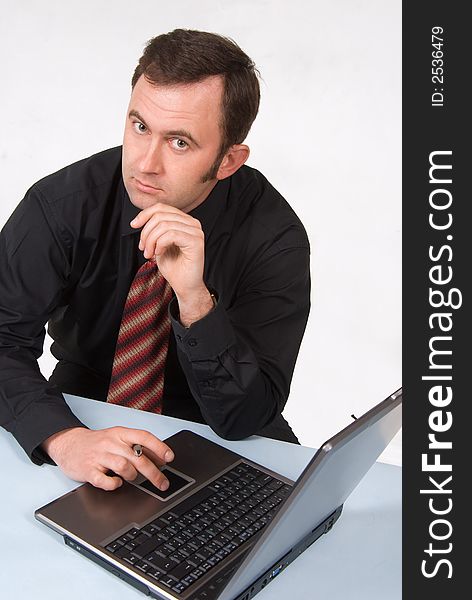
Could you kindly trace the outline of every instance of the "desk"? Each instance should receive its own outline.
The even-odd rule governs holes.
[[[273,582],[256,596],[261,600],[279,600],[283,598],[346,600],[399,600],[401,596],[401,467],[376,463],[347,500],[342,514],[332,531],[322,537],[298,558]],[[79,485],[62,474],[58,468],[47,465],[40,467],[32,464],[10,434],[0,429],[0,449],[2,482],[0,532],[0,583],[3,598],[63,600],[91,600],[114,597],[124,600],[137,600],[146,597],[128,585],[65,546],[62,537],[35,520],[33,514],[35,509]],[[236,442],[221,440],[207,426],[72,396],[65,395],[66,400],[75,414],[92,429],[118,425],[149,430],[162,440],[182,429],[189,429],[293,479],[297,478],[314,453],[313,449],[253,436],[247,440]]]

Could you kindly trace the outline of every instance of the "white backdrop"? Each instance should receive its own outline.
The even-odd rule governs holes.
[[[1,191],[0,226],[4,223],[27,189],[38,179],[74,161],[121,142],[132,73],[147,39],[178,27],[208,30],[232,37],[254,59],[263,77],[261,111],[247,140],[252,150],[248,164],[262,171],[291,204],[306,226],[312,247],[312,311],[298,361],[285,414],[303,444],[316,447],[351,420],[350,414],[360,414],[401,386],[401,4],[399,0],[238,0],[127,1],[123,0],[19,0],[3,4],[0,26],[1,119],[0,160]],[[401,432],[382,456],[382,460],[401,465]],[[52,371],[53,360],[46,349],[40,364],[46,376]]]

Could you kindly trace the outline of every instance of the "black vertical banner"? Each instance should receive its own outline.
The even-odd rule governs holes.
[[[424,0],[403,2],[403,212],[404,228],[403,259],[404,280],[403,383],[404,392],[403,467],[403,599],[451,599],[469,597],[468,574],[471,553],[467,543],[471,526],[472,493],[467,485],[472,454],[472,432],[469,419],[472,400],[472,329],[471,325],[472,197],[470,180],[472,173],[472,122],[469,96],[472,52],[470,22],[465,13],[466,2]]]

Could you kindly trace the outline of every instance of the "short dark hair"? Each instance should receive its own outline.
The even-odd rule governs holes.
[[[218,158],[221,160],[228,149],[234,144],[242,143],[246,137],[257,114],[260,100],[259,74],[253,62],[232,39],[216,34],[202,31],[178,29],[149,40],[132,77],[132,88],[142,74],[149,83],[156,85],[169,85],[195,83],[211,76],[222,76],[224,83],[222,107],[222,120],[220,124],[222,132],[222,141]]]

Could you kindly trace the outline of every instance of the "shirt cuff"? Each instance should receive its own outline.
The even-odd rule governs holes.
[[[32,403],[27,412],[21,418],[13,432],[14,436],[30,458],[33,463],[40,465],[44,463],[55,464],[40,446],[42,442],[55,433],[75,427],[86,427],[72,412],[64,400],[62,404],[46,405],[39,403]]]
[[[236,342],[233,327],[221,302],[217,302],[215,307],[205,316],[201,319],[195,322],[188,328],[184,327],[179,320],[179,309],[177,299],[174,297],[170,303],[169,310],[172,326],[175,336],[177,348],[185,354],[190,361],[196,361],[212,359],[220,355]]]

